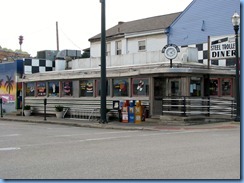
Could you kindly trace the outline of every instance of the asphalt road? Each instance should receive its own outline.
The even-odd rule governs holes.
[[[43,124],[6,121],[0,121],[0,178],[5,179],[240,179],[240,128],[212,129],[172,130],[150,131],[136,131],[116,130],[96,128],[86,128],[48,124]]]

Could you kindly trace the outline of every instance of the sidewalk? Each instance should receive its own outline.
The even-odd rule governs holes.
[[[148,130],[152,131],[167,130],[181,130],[214,129],[235,128],[241,127],[240,126],[240,122],[236,122],[232,121],[228,122],[220,122],[203,124],[195,125],[169,125],[161,124],[158,122],[150,122],[144,121],[139,124],[131,123],[124,123],[116,121],[109,122],[106,124],[99,124],[99,121],[93,121],[74,119],[66,118],[62,119],[58,119],[55,117],[46,117],[46,121],[43,116],[22,116],[8,115],[4,115],[0,120],[15,121],[23,122],[38,123],[43,123],[54,124],[65,125],[81,127],[98,128],[112,129],[129,130]]]

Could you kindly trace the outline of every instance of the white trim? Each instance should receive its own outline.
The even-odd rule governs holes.
[[[158,30],[152,31],[154,30],[150,31],[142,32],[126,33],[125,35],[125,38],[131,38],[145,36],[159,34],[163,34],[167,33],[166,29],[162,29],[164,30]]]

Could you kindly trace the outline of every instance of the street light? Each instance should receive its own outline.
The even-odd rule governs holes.
[[[240,89],[239,84],[240,86],[239,79],[239,65],[238,48],[238,33],[240,21],[240,17],[236,11],[232,17],[232,23],[234,28],[235,34],[235,46],[236,44],[235,48],[236,62],[236,79],[235,77],[236,85],[236,116],[235,121],[240,121]]]

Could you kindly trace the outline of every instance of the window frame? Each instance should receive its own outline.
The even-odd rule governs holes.
[[[111,43],[106,43],[106,56],[110,56],[111,54]]]
[[[95,84],[96,88],[96,96],[99,96],[100,98],[101,94],[99,94],[99,92],[101,89],[100,85],[99,87],[99,81],[101,84],[101,79],[97,79],[96,82],[96,86]],[[108,79],[106,80],[107,86],[106,85],[107,95],[105,96],[110,96],[111,93],[110,88],[111,88],[110,79]]]
[[[28,97],[35,97],[36,95],[36,82],[28,82],[27,84],[26,82],[26,87],[25,96]],[[34,92],[33,90],[33,95],[31,95],[27,94],[28,84],[33,84]],[[22,95],[23,97],[23,94]]]
[[[46,97],[47,95],[47,82],[45,81],[40,81],[36,83],[36,87],[37,95],[36,93],[37,97]],[[37,87],[41,87],[37,85],[40,83],[44,83],[44,85],[45,89],[44,87],[45,94],[43,95],[39,95],[40,91],[39,93],[39,88]],[[43,93],[44,93],[44,92],[43,91]]]
[[[221,96],[233,96],[233,91],[232,93],[233,89],[233,79],[231,78],[221,78]],[[229,80],[230,85],[230,89],[228,90],[230,90],[230,94],[223,94],[223,85],[225,80]]]
[[[48,97],[60,97],[60,88],[59,81],[55,80],[57,81],[53,80],[52,81],[48,81],[48,94],[47,92]],[[55,92],[56,96],[52,93],[51,92],[52,87],[51,89],[52,86],[49,84],[54,84],[55,83],[58,85],[56,86],[55,87]],[[57,93],[56,91],[57,88]]]
[[[141,40],[139,41],[138,42],[138,51],[146,51],[146,40]],[[144,43],[144,45],[140,45],[140,43]],[[141,49],[141,47],[144,47],[144,49]]]
[[[72,97],[73,95],[73,81],[72,80],[68,80],[66,81],[61,81],[61,92],[60,92],[62,97]],[[71,94],[69,95],[65,95],[64,88],[65,90],[64,86],[65,88],[65,83],[69,83],[70,91]],[[70,84],[71,82],[71,86]]]
[[[211,96],[219,96],[220,94],[220,82],[219,78],[211,78],[209,79],[210,81],[211,82],[211,80],[216,80],[219,82],[217,84],[219,85],[215,88],[217,88],[217,94],[213,95],[212,93],[211,95],[211,86],[209,85],[209,94]],[[210,84],[212,83],[209,83]]]
[[[149,78],[132,78],[132,83],[131,81],[132,88],[131,86],[132,90],[131,89],[132,92],[132,97],[144,97],[142,96],[147,97],[149,96]],[[137,85],[138,85],[140,81],[138,80],[143,80],[144,84],[145,82],[146,79],[147,81],[148,82],[144,85],[146,92],[145,90],[145,94],[135,94],[134,91],[134,81],[137,80],[139,81]]]
[[[130,87],[129,86],[130,84],[129,79],[131,79],[127,77],[124,77],[120,78],[113,78],[112,81],[112,87],[111,85],[112,89],[112,96],[115,97],[129,97],[130,95],[130,89],[129,91]],[[114,84],[118,84],[117,86],[120,86],[119,87],[119,90],[123,91],[121,90],[121,86],[122,88],[121,84],[118,83],[120,82],[116,83],[114,82],[117,81],[122,81],[124,80],[127,82],[125,83],[126,89],[126,95],[123,94],[119,95],[115,95],[115,90],[116,89],[118,89],[118,87],[116,87],[116,85]],[[116,93],[120,93],[118,92],[116,92]]]
[[[94,79],[83,79],[79,80],[79,97],[94,97],[94,88],[95,90],[94,83]],[[93,93],[91,95],[87,95],[87,87],[87,83],[92,83],[92,90],[90,90],[91,92],[89,93]],[[81,83],[84,81],[86,84],[83,86],[85,86],[84,93],[85,91],[86,95],[82,95],[83,93],[82,92],[82,88]]]
[[[122,53],[122,41],[120,40],[121,41],[116,41],[116,55],[121,55]]]

